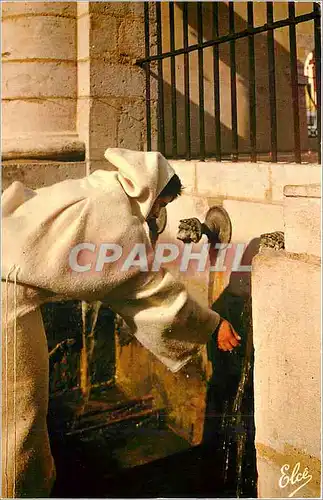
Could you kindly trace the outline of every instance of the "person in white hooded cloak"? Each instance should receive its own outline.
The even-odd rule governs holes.
[[[55,467],[51,453],[46,422],[48,406],[48,348],[40,308],[43,303],[67,299],[105,302],[125,320],[138,340],[170,369],[175,372],[191,359],[218,328],[218,347],[229,351],[238,344],[240,339],[229,323],[221,319],[216,312],[198,305],[188,294],[184,286],[165,270],[143,272],[136,266],[122,268],[123,261],[136,244],[146,245],[148,258],[153,255],[147,219],[157,216],[161,205],[167,203],[171,198],[161,199],[160,195],[175,173],[161,153],[149,152],[145,153],[113,148],[106,151],[105,158],[117,168],[113,171],[96,171],[83,179],[69,180],[37,190],[28,189],[21,182],[14,182],[2,195],[2,309],[3,324],[2,343],[2,436],[1,445],[3,498],[48,497],[55,479]],[[123,256],[117,261],[106,262],[101,269],[95,268],[101,243],[113,243],[122,249]],[[79,252],[78,261],[84,272],[74,271],[70,265],[70,251],[81,243],[90,243],[91,250]]]

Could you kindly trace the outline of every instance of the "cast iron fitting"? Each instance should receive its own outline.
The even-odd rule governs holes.
[[[220,206],[214,206],[209,209],[206,215],[205,221],[202,223],[196,218],[184,219],[180,220],[179,228],[177,238],[185,243],[198,243],[201,239],[203,234],[205,234],[211,244],[219,243],[225,245],[231,242],[232,231],[232,227],[230,218],[226,210]]]

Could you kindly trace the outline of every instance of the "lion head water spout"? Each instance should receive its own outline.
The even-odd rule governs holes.
[[[182,219],[180,222],[177,238],[185,243],[198,243],[204,234],[206,235],[211,243],[219,243],[225,245],[231,242],[232,227],[230,219],[228,214],[224,208],[220,206],[213,206],[208,210],[204,223],[201,223],[198,218]]]

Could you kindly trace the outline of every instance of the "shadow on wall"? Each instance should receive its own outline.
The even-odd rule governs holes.
[[[278,151],[292,151],[294,147],[293,132],[292,98],[290,72],[290,53],[275,39],[276,81],[278,137]],[[255,35],[256,105],[257,129],[257,152],[270,152],[270,113],[268,79],[267,33]],[[239,152],[250,152],[249,131],[249,85],[248,38],[235,41],[236,51],[237,91]],[[220,44],[219,54],[221,115],[221,133],[222,151],[226,156],[231,150],[232,136],[231,132],[230,55],[229,43]],[[213,48],[204,49],[204,88],[206,153],[210,156],[215,153],[215,126],[213,70]],[[197,156],[199,152],[199,109],[198,86],[198,61],[197,52],[190,53],[190,113],[192,156]],[[176,123],[178,155],[182,156],[186,153],[185,136],[184,58],[184,57],[176,56]],[[166,155],[172,157],[172,96],[170,59],[163,62],[163,77]],[[299,86],[300,124],[302,150],[308,149],[306,117],[305,92],[304,86]],[[212,2],[203,2],[203,41],[212,40]],[[197,43],[197,29],[196,2],[188,2],[188,21],[190,29],[189,44]],[[229,10],[226,2],[218,2],[219,14],[219,32],[220,36],[228,33],[229,19]],[[166,4],[163,8],[163,50],[169,50],[169,20]],[[246,30],[247,21],[235,12],[234,20],[236,32]],[[175,22],[176,31],[180,31],[182,38],[182,21],[177,11]],[[176,32],[176,48],[182,47],[183,41]],[[177,2],[176,9],[183,9],[183,3]],[[286,33],[286,39],[288,42],[288,28],[282,28]],[[152,72],[152,77],[157,79],[157,75]]]
[[[177,157],[173,153],[173,145],[172,114],[171,110],[172,88],[166,81],[163,85],[165,108],[164,116],[165,138],[165,156],[169,158]],[[185,158],[187,151],[185,133],[185,96],[176,89],[177,129],[177,156]],[[200,106],[190,99],[190,126],[191,148],[191,158],[198,158],[200,155],[200,126],[199,122]],[[205,136],[205,149],[207,156],[215,156],[215,121],[214,116],[205,109],[204,112]],[[221,148],[222,156],[226,156],[230,158],[232,138],[232,134],[231,129],[221,122]],[[243,136],[238,135],[240,152],[248,152],[250,149],[248,142]],[[157,78],[156,74],[151,73],[153,77]]]
[[[212,365],[212,375],[208,385],[203,442],[204,453],[210,461],[216,449],[217,451],[225,490],[229,496],[240,497],[255,497],[257,476],[256,467],[256,457],[254,443],[255,428],[254,423],[253,368],[252,312],[251,307],[251,272],[232,272],[228,286],[213,304],[212,309],[217,311],[222,317],[230,321],[242,338],[241,346],[231,353],[219,351],[216,346],[216,341],[213,337],[208,346],[208,358]],[[242,258],[242,265],[251,265],[253,257],[258,253],[260,238],[255,238],[248,245]]]

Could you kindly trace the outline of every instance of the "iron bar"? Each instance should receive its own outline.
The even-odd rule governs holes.
[[[183,46],[186,51],[184,54],[184,83],[185,105],[185,134],[186,154],[186,158],[188,161],[191,157],[191,141],[190,118],[190,92],[189,69],[189,52],[186,50],[189,48],[188,43],[188,4],[186,1],[183,6]]]
[[[154,61],[168,58],[172,56],[180,55],[196,51],[200,48],[204,49],[216,45],[247,37],[251,34],[255,35],[279,28],[287,27],[291,24],[288,18],[283,20],[279,20],[272,23],[257,27],[254,27],[253,30],[246,29],[236,33],[224,35],[215,40],[209,40],[200,44],[195,44],[175,50],[174,52],[169,51],[149,57],[149,61]],[[297,24],[315,19],[320,18],[319,14],[311,12],[306,14],[295,17],[293,24],[297,25]],[[137,65],[141,65],[145,63],[147,59],[138,59],[136,62]]]
[[[277,120],[276,97],[276,85],[275,62],[274,39],[274,34],[273,30],[269,30],[267,34],[268,63],[268,73],[269,95],[270,128],[271,146],[270,150],[271,152],[271,162],[277,162]],[[273,2],[266,2],[267,12],[267,25],[274,25],[273,18]]]
[[[145,93],[146,115],[146,126],[147,146],[147,150],[150,151],[152,146],[151,137],[151,107],[150,76],[150,63],[148,60],[145,64]],[[144,13],[145,35],[145,56],[146,60],[149,59],[150,53],[150,42],[149,19],[149,3],[145,1],[144,6]]]
[[[219,45],[213,45],[213,68],[214,90],[214,106],[215,128],[215,154],[216,160],[221,161],[221,132],[220,109],[220,86],[219,63]],[[212,38],[215,39],[219,37],[219,21],[218,2],[212,2],[212,15],[213,19],[212,34]]]
[[[294,146],[295,160],[297,163],[301,163],[301,155],[300,132],[299,103],[298,80],[297,52],[296,39],[296,27],[294,23],[295,15],[295,5],[294,1],[288,1],[288,8],[290,23],[289,30],[290,52],[290,65],[291,79],[292,101],[293,124]]]
[[[163,72],[163,62],[162,58],[158,59],[158,120],[157,118],[158,126],[158,148],[161,153],[165,155],[165,137],[164,114],[164,105]],[[156,2],[156,13],[157,35],[157,55],[162,56],[162,33],[161,10],[161,6],[160,2]]]
[[[144,2],[145,28],[145,58],[136,61],[136,65],[143,65],[146,81],[146,112],[147,148],[151,150],[152,136],[151,77],[157,77],[158,109],[157,121],[158,133],[158,148],[164,155],[166,148],[165,130],[169,126],[170,137],[168,153],[177,158],[180,150],[178,140],[180,133],[184,141],[186,159],[192,159],[191,128],[191,105],[190,54],[197,51],[199,136],[199,145],[193,156],[202,160],[212,155],[219,160],[231,153],[231,160],[237,161],[239,153],[238,121],[237,56],[236,40],[247,38],[248,69],[249,129],[250,158],[253,162],[257,161],[257,87],[255,35],[266,33],[267,41],[270,131],[270,149],[272,162],[278,162],[278,137],[277,128],[278,118],[277,99],[278,91],[277,84],[275,46],[275,30],[281,28],[289,28],[289,55],[291,82],[291,111],[293,118],[293,143],[291,148],[294,152],[296,162],[301,162],[300,108],[299,99],[297,47],[297,24],[312,21],[314,26],[315,92],[315,102],[317,114],[318,152],[320,158],[321,126],[321,88],[320,6],[318,2],[313,2],[313,11],[296,17],[295,1],[288,2],[288,17],[274,22],[274,1],[266,2],[267,19],[264,25],[255,27],[253,2],[249,0],[247,4],[247,22],[246,29],[236,33],[234,0],[228,0],[228,32],[220,37],[219,22],[219,2],[212,2],[210,8],[212,21],[212,33],[210,39],[204,41],[204,2],[198,2],[191,5],[187,2],[182,3],[183,19],[183,46],[176,50],[175,13],[175,5],[173,1],[164,6],[169,9],[169,51],[163,52],[162,2],[156,2],[157,51],[151,56],[150,41],[150,27],[149,2]],[[221,116],[220,57],[222,57],[220,45],[228,42],[230,73],[231,120],[232,131],[231,142],[226,153],[222,151]],[[206,56],[204,49],[212,47],[214,123],[210,126],[214,129],[215,144],[210,151],[206,152],[205,70],[204,65]],[[178,77],[176,70],[178,64],[175,58],[181,54],[184,58],[184,130],[178,128],[178,98],[176,85]],[[164,61],[170,58],[170,119],[166,121],[165,112]],[[189,25],[195,26],[196,21],[197,42],[189,46]],[[151,64],[157,62],[157,75],[153,75]],[[195,18],[192,25],[189,13]]]
[[[318,2],[314,2],[313,7],[314,12],[317,14],[314,21],[314,37],[315,47],[314,51],[315,65],[315,79],[316,101],[317,134],[318,161],[321,162],[321,36],[320,13],[320,5]]]
[[[173,157],[177,157],[177,113],[176,90],[176,73],[175,56],[171,56],[171,105],[172,127],[172,153]],[[175,50],[175,35],[174,12],[174,2],[170,1],[169,4],[170,35],[170,48],[173,53]]]
[[[205,120],[204,111],[204,74],[203,63],[204,65],[203,49],[199,46],[198,53],[198,71],[199,93],[199,129],[200,151],[200,159],[203,160],[205,159],[205,125],[204,118]],[[197,26],[198,42],[200,46],[203,42],[203,2],[197,2]]]
[[[248,38],[248,45],[249,67],[249,112],[250,134],[250,139],[251,161],[257,161],[256,144],[256,86],[255,63],[255,56],[254,35],[250,34]],[[253,2],[248,0],[247,7],[247,12],[248,28],[253,29],[254,25],[253,6]]]
[[[236,73],[236,61],[235,40],[230,40],[230,82],[231,104],[231,116],[232,138],[232,151],[231,153],[233,162],[238,160],[238,139],[237,106],[237,96]],[[232,0],[229,0],[229,30],[232,35],[235,29],[234,16],[234,5]]]

